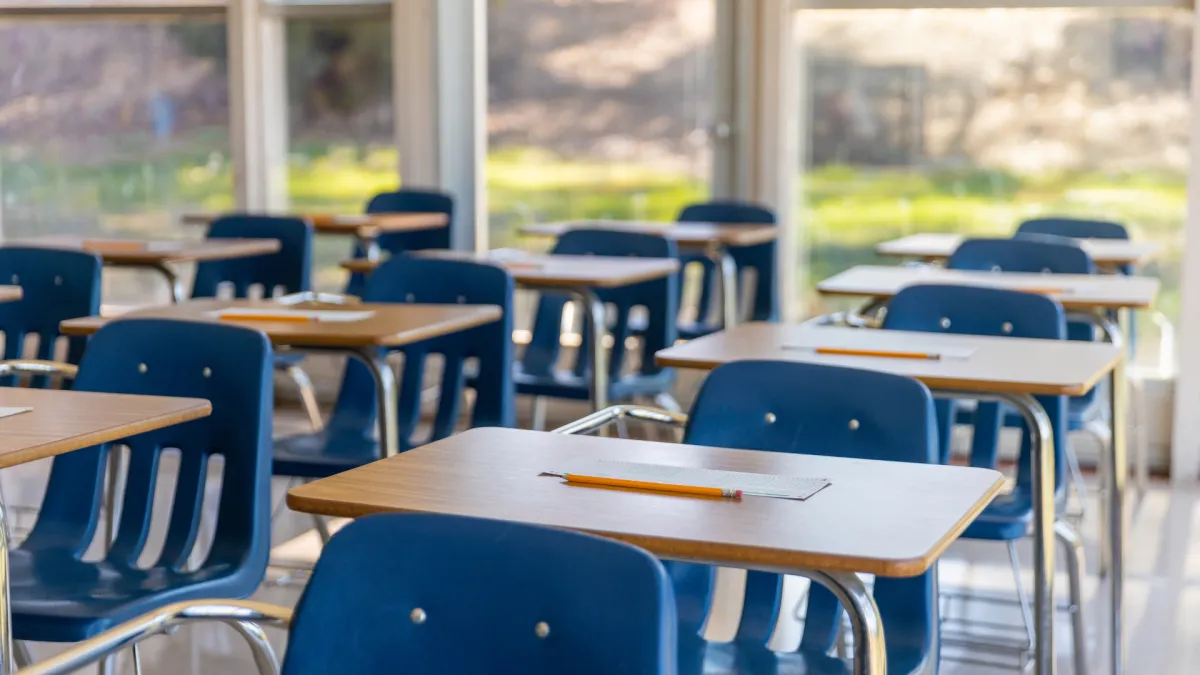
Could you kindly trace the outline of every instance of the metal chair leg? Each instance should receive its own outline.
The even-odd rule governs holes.
[[[323,427],[323,420],[312,381],[305,371],[297,365],[291,365],[286,368],[287,374],[297,386],[300,397],[314,431],[320,431]]]
[[[33,659],[27,642],[22,640],[16,640],[12,642],[13,648],[13,655],[17,668],[20,669],[27,667],[33,664]]]
[[[135,643],[131,648],[131,652],[133,664],[133,669],[134,675],[142,675],[142,668],[141,664],[139,646]]]
[[[315,529],[320,537],[323,545],[328,545],[331,536],[327,524],[322,516],[316,514],[312,514]]]
[[[547,404],[546,397],[542,396],[535,396],[533,400],[533,411],[531,429],[537,431],[545,431],[547,411]]]
[[[1021,566],[1015,541],[1008,541],[1007,546],[1017,591],[1023,622],[1026,629],[1029,648],[1033,647],[1035,639],[1034,630],[1034,622],[1028,596],[1024,584],[1021,572]]]
[[[1089,672],[1087,668],[1086,637],[1083,608],[1082,580],[1085,573],[1083,542],[1076,529],[1069,523],[1061,519],[1055,522],[1055,534],[1062,547],[1068,574],[1070,609],[1072,617],[1072,630],[1074,658],[1074,670],[1077,675],[1083,675]]]
[[[1072,446],[1068,443],[1066,449],[1065,456],[1070,477],[1070,482],[1073,487],[1080,504],[1080,515],[1081,521],[1086,521],[1088,514],[1088,496],[1087,487],[1081,469],[1078,457]]]
[[[116,659],[115,655],[110,655],[102,660],[98,665],[98,675],[116,675]]]

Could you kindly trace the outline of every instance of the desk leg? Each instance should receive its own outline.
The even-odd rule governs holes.
[[[358,239],[364,251],[367,260],[378,261],[381,257],[381,250],[376,236],[359,236]]]
[[[723,328],[727,330],[737,325],[739,321],[739,305],[740,295],[738,287],[738,274],[736,262],[726,248],[722,247],[718,250],[714,250],[710,255],[720,267],[722,284],[723,322]]]
[[[604,304],[591,289],[579,289],[572,292],[583,304],[587,313],[587,317],[592,333],[592,372],[591,395],[594,412],[608,408],[608,377],[609,367],[604,338],[607,334],[606,310]]]
[[[1123,649],[1124,635],[1122,622],[1124,567],[1125,497],[1127,472],[1126,419],[1128,394],[1126,372],[1127,356],[1123,356],[1112,370],[1110,399],[1111,441],[1109,456],[1108,479],[1109,580],[1111,595],[1111,650],[1112,674],[1119,675],[1123,673]],[[1118,309],[1117,314],[1117,330],[1120,337],[1116,342],[1124,349],[1124,336],[1129,335],[1130,309]]]
[[[1056,511],[1055,498],[1055,454],[1053,429],[1046,411],[1033,396],[1025,394],[1005,394],[938,390],[937,395],[943,397],[1001,401],[1014,407],[1022,416],[1031,434],[1031,482],[1033,490],[1034,624],[1034,675],[1052,675],[1055,671],[1055,655],[1053,635],[1054,621],[1055,531]]]
[[[186,292],[177,276],[167,263],[157,262],[148,266],[156,271],[164,277],[168,283],[172,294],[172,302],[177,304],[183,302],[186,298]]]
[[[14,658],[14,648],[11,629],[10,582],[9,579],[9,540],[8,536],[9,528],[6,505],[0,499],[0,675],[9,675],[15,672]]]
[[[398,422],[397,416],[398,400],[398,389],[395,376],[387,362],[385,351],[375,346],[346,351],[348,355],[365,365],[375,381],[378,412],[379,439],[385,457],[393,456],[399,453]]]
[[[854,640],[853,671],[854,675],[884,675],[887,669],[884,630],[878,608],[873,598],[857,575],[852,573],[803,570],[802,574],[830,590],[842,604],[848,615]]]

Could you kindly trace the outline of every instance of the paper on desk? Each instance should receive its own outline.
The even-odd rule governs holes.
[[[33,410],[33,407],[0,407],[0,418],[2,418]]]
[[[788,351],[813,351],[827,349],[845,352],[841,356],[880,358],[889,358],[888,353],[896,354],[895,358],[914,358],[910,355],[918,354],[927,355],[930,360],[950,359],[955,360],[968,360],[977,350],[971,347],[954,347],[938,346],[926,343],[907,343],[902,347],[873,346],[869,345],[849,346],[814,339],[806,340],[801,339],[792,341],[781,347]]]
[[[361,321],[371,318],[376,313],[372,310],[359,310],[351,311],[284,309],[245,307],[233,307],[224,309],[206,312],[206,316],[213,318],[246,316],[247,317],[277,317],[281,320],[287,320],[300,317],[319,323],[345,323]]]
[[[806,500],[831,484],[827,479],[718,470],[610,460],[586,460],[566,464],[565,470],[545,472],[554,475],[576,474],[597,477],[726,489],[742,491],[744,495],[800,500]]]

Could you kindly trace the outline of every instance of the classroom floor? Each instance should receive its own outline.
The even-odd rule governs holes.
[[[1200,489],[1179,489],[1157,482],[1142,500],[1134,516],[1127,557],[1126,611],[1129,674],[1190,675],[1200,669]],[[998,630],[1009,640],[1023,636],[1019,610],[1008,601],[1017,596],[1005,545],[988,542],[958,542],[941,563],[940,580],[943,593],[956,596],[946,600],[948,611],[1011,627]],[[157,637],[141,645],[143,672],[177,675],[252,675],[256,672],[245,646],[237,635],[224,626],[190,626],[169,637]],[[289,512],[281,503],[287,485],[280,479],[275,484],[276,515],[274,528],[275,558],[312,556],[318,548],[315,533],[300,537],[311,525],[310,517]],[[1105,589],[1095,577],[1096,525],[1085,521],[1090,573],[1085,590],[1085,604],[1089,619],[1090,672],[1104,672],[1098,659],[1104,642]],[[43,462],[7,470],[0,477],[10,504],[16,506],[18,526],[28,525],[33,513],[18,507],[38,504],[49,464]],[[960,657],[985,658],[1015,665],[1013,653],[945,645],[942,672],[947,675],[975,675],[1018,670],[963,662]],[[736,627],[734,612],[720,609],[737,590],[738,574],[723,577],[718,607],[707,629],[711,639],[727,638]],[[255,599],[292,606],[300,595],[297,584],[268,583],[261,588]],[[1073,673],[1067,616],[1059,616],[1056,637],[1061,673]],[[307,425],[299,411],[286,409],[277,414],[277,434],[304,430]],[[779,648],[798,641],[799,623],[789,620],[774,638]],[[585,414],[584,407],[551,406],[550,425]],[[799,579],[788,585],[784,606],[790,616],[807,583]],[[1002,603],[962,599],[955,592],[969,588],[974,595],[1000,599]],[[34,659],[43,658],[57,650],[55,645],[32,644]],[[1031,582],[1029,570],[1030,550],[1027,544],[1018,548],[1026,570],[1026,588]],[[133,672],[131,660],[125,655],[118,662],[116,672],[123,675]],[[285,641],[281,630],[267,629],[281,654]],[[269,582],[289,576],[288,570],[273,567]],[[1065,600],[1066,577],[1060,575],[1057,587],[1061,599]],[[155,497],[166,504],[170,494]]]

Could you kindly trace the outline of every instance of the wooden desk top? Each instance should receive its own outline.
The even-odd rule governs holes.
[[[0,387],[0,407],[33,407],[31,411],[0,418],[0,468],[5,468],[157,429],[208,416],[211,412],[211,403],[202,399],[97,393],[8,387]]]
[[[450,305],[361,303],[352,305],[294,305],[289,308],[356,311],[372,310],[375,315],[359,321],[345,322],[303,322],[238,320],[234,323],[263,331],[275,344],[299,347],[330,347],[347,348],[373,346],[401,346],[489,323],[501,317],[501,308],[490,305]],[[257,307],[267,309],[282,309],[281,305],[270,301],[226,300],[205,299],[130,311],[118,317],[87,317],[64,321],[60,327],[64,335],[90,335],[109,321],[125,318],[165,318],[213,322],[223,321],[209,313],[233,307]]]
[[[19,300],[23,297],[23,292],[21,286],[5,285],[0,285],[0,303],[5,302],[10,302]]]
[[[356,236],[362,238],[372,238],[384,233],[434,229],[447,226],[450,218],[443,213],[386,213],[364,214],[299,213],[283,215],[305,219],[312,223],[317,233]],[[220,214],[185,214],[181,219],[184,224],[207,225],[220,216]]]
[[[880,255],[923,259],[928,260],[943,260],[948,258],[967,237],[951,233],[920,233],[877,244],[875,251]],[[1154,243],[1115,239],[1088,239],[1075,239],[1088,253],[1098,265],[1109,267],[1143,263],[1155,257],[1162,249],[1161,245]]]
[[[729,246],[747,246],[774,241],[778,235],[777,226],[767,224],[740,224],[697,222],[676,222],[589,220],[532,224],[521,228],[523,234],[557,237],[572,229],[598,229],[645,232],[664,236],[686,246],[703,246],[714,244]]]
[[[198,262],[258,256],[278,252],[281,245],[277,239],[215,239],[175,241],[147,241],[88,238],[69,236],[49,236],[24,240],[18,243],[25,245],[88,251],[99,255],[106,264],[123,265],[140,265],[160,263]]]
[[[664,277],[677,271],[679,267],[678,260],[662,258],[630,258],[599,256],[574,256],[524,253],[497,258],[488,253],[475,253],[458,251],[428,250],[412,253],[420,256],[488,262],[505,267],[517,283],[542,288],[603,288],[618,287]],[[341,262],[342,267],[354,272],[369,273],[384,262],[365,259],[354,259]]]
[[[886,330],[752,322],[673,346],[656,353],[656,363],[666,366],[709,370],[729,361],[758,359],[807,362],[879,370],[909,376],[924,382],[930,388],[1013,394],[1082,395],[1088,391],[1122,359],[1121,349],[1109,343],[973,336]],[[811,349],[796,349],[798,345],[886,351],[972,350],[967,358],[926,359],[820,354]]]
[[[871,573],[886,576],[912,576],[924,572],[1000,490],[1003,478],[998,472],[974,468],[896,463],[729,449],[492,428],[470,430],[390,458],[290,490],[286,502],[295,511],[353,517],[382,512],[420,512],[474,516],[584,531],[629,542],[662,557],[750,568],[800,568]],[[563,468],[564,462],[598,458],[728,470],[828,478],[832,484],[805,502],[748,496],[739,501],[620,489],[572,486],[540,472]]]
[[[976,285],[1030,292],[1046,292],[1068,309],[1121,308],[1150,308],[1154,302],[1160,283],[1156,278],[1115,275],[1077,275],[966,271],[922,266],[881,266],[859,265],[820,282],[816,288],[822,294],[889,298],[905,287],[918,284],[943,284]]]

